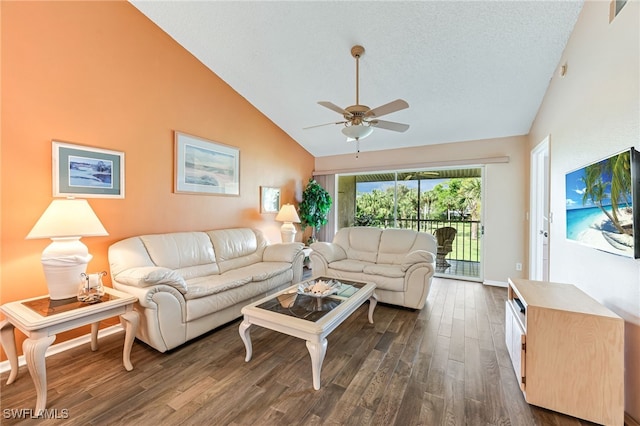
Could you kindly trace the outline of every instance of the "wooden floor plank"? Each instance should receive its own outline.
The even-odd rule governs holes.
[[[447,363],[446,377],[445,375],[443,402],[443,415],[442,424],[448,426],[457,426],[459,421],[464,418],[465,403],[464,388],[464,363],[451,359]]]
[[[398,365],[393,374],[388,387],[377,406],[375,413],[376,420],[384,423],[388,425],[395,423],[398,412],[398,407],[402,402],[411,372],[411,365],[403,361],[399,361]],[[401,422],[399,424],[406,424]]]
[[[480,351],[478,339],[469,338],[465,338],[465,358],[464,362],[465,368],[465,398],[477,401],[482,401],[483,397],[482,372],[482,364],[480,358]]]
[[[445,374],[449,357],[450,338],[445,336],[440,335],[437,337],[436,348],[433,354],[430,367],[428,373],[426,391],[434,395],[442,396],[444,393],[444,386]]]
[[[505,406],[505,397],[501,386],[500,373],[495,352],[490,350],[480,349],[480,356],[482,368],[483,402],[483,407],[485,414],[485,418],[487,422],[493,425],[510,425],[510,421],[508,412]]]

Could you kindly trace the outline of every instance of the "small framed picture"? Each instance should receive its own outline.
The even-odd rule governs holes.
[[[260,208],[261,213],[278,213],[280,208],[280,188],[275,187],[271,187],[261,186],[261,198],[260,202],[261,210]]]
[[[175,132],[175,163],[174,167],[175,183],[175,193],[196,193],[218,195],[240,195],[240,185],[239,181],[240,173],[240,154],[237,148],[179,132]]]
[[[125,182],[124,178],[125,164],[124,152],[108,150],[56,141],[52,141],[52,175],[53,197],[74,196],[86,198],[125,198]]]

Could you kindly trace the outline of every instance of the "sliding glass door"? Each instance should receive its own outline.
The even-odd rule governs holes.
[[[482,230],[482,167],[467,167],[461,168],[403,171],[370,172],[362,174],[338,175],[337,227],[354,226],[374,226],[384,228],[403,228],[432,233],[440,240],[441,250],[438,254],[437,275],[448,276],[473,280],[482,280],[481,256]]]

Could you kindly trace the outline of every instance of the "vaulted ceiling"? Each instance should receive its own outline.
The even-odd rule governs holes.
[[[131,3],[313,155],[317,157],[355,152],[354,142],[346,142],[339,123],[304,130],[309,126],[344,120],[340,114],[318,105],[317,101],[328,101],[343,108],[356,103],[356,66],[349,50],[358,43],[366,48],[360,62],[359,103],[374,108],[400,98],[408,102],[410,108],[380,117],[384,120],[409,124],[410,128],[404,133],[378,129],[360,142],[361,150],[366,151],[522,135],[528,133],[552,76],[558,70],[562,53],[583,5],[582,1],[278,1],[131,1]]]

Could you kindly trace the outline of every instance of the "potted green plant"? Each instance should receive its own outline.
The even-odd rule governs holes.
[[[328,213],[332,204],[332,199],[328,192],[316,181],[311,177],[308,183],[302,194],[302,200],[299,204],[299,212],[302,231],[308,226],[312,226],[312,234],[306,244],[310,244],[316,241],[316,229],[326,224]]]

